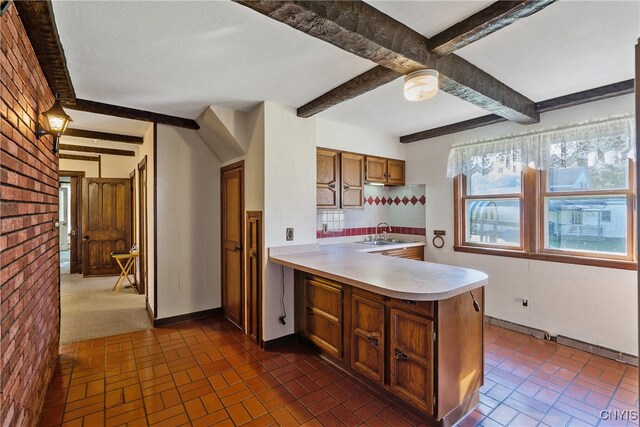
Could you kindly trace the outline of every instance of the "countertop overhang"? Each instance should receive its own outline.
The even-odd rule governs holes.
[[[357,243],[342,243],[321,245],[317,244],[277,247],[269,248],[269,260],[274,263],[323,277],[389,297],[421,301],[431,301],[447,299],[488,284],[488,276],[482,272],[466,268],[435,263],[384,256],[370,252],[419,246],[424,246],[424,242],[416,242],[381,246],[370,246]]]

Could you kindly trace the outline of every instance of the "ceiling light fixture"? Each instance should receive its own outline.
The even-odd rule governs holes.
[[[55,97],[56,100],[52,107],[43,114],[46,118],[48,123],[48,130],[40,125],[39,121],[37,122],[36,129],[36,136],[38,140],[44,135],[48,134],[54,136],[54,143],[52,151],[56,155],[58,152],[59,138],[66,129],[70,121],[72,121],[71,117],[66,114],[61,105],[59,96],[57,93]]]
[[[429,99],[435,96],[438,91],[438,78],[439,74],[436,70],[428,69],[421,69],[413,72],[405,76],[404,83],[404,95],[407,100],[412,101],[421,101]]]

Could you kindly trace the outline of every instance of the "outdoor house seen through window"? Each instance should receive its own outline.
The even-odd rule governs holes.
[[[453,147],[449,157],[448,176],[454,178],[456,203],[455,250],[484,253],[574,263],[602,265],[630,269],[635,268],[634,215],[634,194],[635,124],[632,118],[622,117],[533,133],[519,135]]]

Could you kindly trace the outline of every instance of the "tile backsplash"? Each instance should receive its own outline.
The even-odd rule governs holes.
[[[394,233],[411,234],[425,234],[426,220],[426,206],[425,185],[415,185],[392,187],[365,185],[364,196],[364,209],[358,210],[317,210],[317,238],[372,234],[375,233],[375,226],[382,221],[390,224]]]

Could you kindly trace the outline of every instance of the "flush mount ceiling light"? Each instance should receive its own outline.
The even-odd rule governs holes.
[[[48,130],[41,126],[39,122],[37,124],[36,131],[36,135],[39,140],[44,135],[48,134],[54,137],[53,153],[55,154],[58,152],[59,138],[66,129],[70,121],[72,121],[71,117],[66,114],[61,105],[58,94],[56,94],[56,100],[53,106],[43,114],[46,118],[48,123]]]
[[[438,78],[439,74],[436,70],[428,69],[424,69],[415,71],[405,76],[404,83],[404,95],[407,100],[412,101],[421,101],[429,99],[435,96],[438,91]]]

